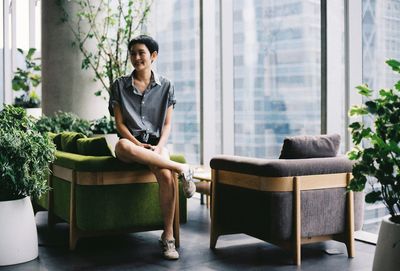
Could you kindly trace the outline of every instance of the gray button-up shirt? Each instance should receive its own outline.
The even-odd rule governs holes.
[[[109,103],[109,111],[112,116],[115,103],[119,105],[122,113],[124,123],[135,138],[136,137],[146,137],[147,134],[153,137],[159,138],[165,121],[167,110],[171,105],[174,106],[176,102],[174,94],[174,87],[170,80],[157,74],[152,71],[152,75],[150,83],[146,90],[142,93],[133,86],[133,76],[134,72],[129,76],[124,76],[119,78],[112,84]]]

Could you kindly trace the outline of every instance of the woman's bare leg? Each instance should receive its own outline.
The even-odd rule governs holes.
[[[126,139],[120,139],[116,145],[115,152],[118,158],[119,159],[127,163],[135,162],[158,168],[171,170],[180,174],[188,169],[188,165],[175,162],[165,158],[154,152],[150,150],[136,145],[130,141]]]
[[[173,175],[174,174],[171,170],[167,169],[163,169],[155,167],[150,167],[151,170],[155,175],[159,184],[159,191],[160,205],[163,217],[164,226],[163,239],[170,240],[174,239],[173,232],[173,223],[175,212],[175,205],[177,196],[175,192],[175,187]],[[162,153],[162,157],[167,160],[169,160],[169,155],[168,150],[164,148]]]

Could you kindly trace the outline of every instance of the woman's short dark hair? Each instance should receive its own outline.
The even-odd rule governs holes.
[[[158,43],[151,37],[147,35],[139,35],[131,40],[128,45],[128,51],[130,51],[133,45],[134,46],[136,44],[143,44],[147,47],[151,54],[156,51],[158,54],[159,48]]]

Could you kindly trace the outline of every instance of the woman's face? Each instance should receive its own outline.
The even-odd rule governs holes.
[[[135,69],[135,70],[140,71],[146,69],[151,69],[151,65],[153,61],[157,58],[157,52],[153,52],[153,54],[150,54],[150,52],[146,46],[146,45],[138,43],[133,45],[130,50],[130,59],[132,64]]]

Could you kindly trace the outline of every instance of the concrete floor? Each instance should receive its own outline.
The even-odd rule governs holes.
[[[345,245],[334,241],[302,246],[302,265],[298,267],[291,264],[291,255],[282,249],[243,234],[219,237],[216,251],[209,250],[209,229],[210,223],[208,209],[199,203],[198,196],[188,201],[188,223],[181,225],[181,246],[179,250],[181,257],[178,261],[167,261],[162,258],[158,243],[161,231],[156,231],[112,236],[81,239],[78,243],[76,250],[72,252],[68,250],[68,225],[64,223],[59,224],[53,229],[47,228],[47,212],[39,212],[36,216],[39,238],[39,257],[27,263],[12,266],[0,267],[0,271],[73,270],[311,270],[371,270],[375,246],[356,241],[356,258],[348,259]],[[333,255],[327,255],[327,249],[335,253]]]

